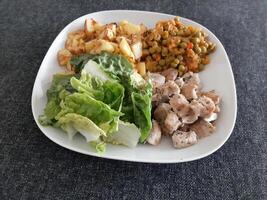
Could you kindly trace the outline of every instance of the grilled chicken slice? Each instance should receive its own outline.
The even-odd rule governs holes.
[[[188,72],[182,77],[184,81],[184,83],[181,89],[181,93],[186,97],[186,99],[190,100],[195,99],[198,97],[197,92],[200,86],[200,80],[198,74],[192,73],[193,72]]]
[[[161,86],[165,83],[165,77],[162,75],[158,73],[149,73],[149,78],[151,79],[153,86],[153,88]]]
[[[147,140],[148,143],[152,145],[158,145],[160,143],[161,139],[161,130],[159,124],[156,122],[158,121],[152,120],[152,128],[149,136]]]
[[[183,95],[179,94],[177,95],[173,95],[175,96],[171,97],[169,102],[170,102],[171,107],[178,116],[181,117],[185,116],[188,111],[189,107],[189,103]]]
[[[198,86],[194,84],[190,83],[185,83],[181,89],[181,94],[183,94],[186,98],[188,100],[196,99],[198,96],[197,97],[197,92]]]
[[[198,74],[197,73],[189,72],[185,74],[182,76],[183,79],[186,84],[193,84],[198,86],[199,88],[200,84],[200,79]]]
[[[177,78],[178,74],[178,70],[177,70],[173,68],[169,68],[160,73],[166,78],[166,81],[170,80],[173,81]]]
[[[162,96],[169,96],[169,97],[173,95],[178,94],[180,93],[180,89],[177,84],[173,81],[167,81],[164,85],[160,86],[160,88],[159,89]]]
[[[176,131],[179,126],[181,126],[182,123],[179,120],[179,119],[175,113],[171,111],[171,112],[168,113],[164,122],[164,133],[171,134],[175,131]]]
[[[187,109],[186,108],[186,112],[184,112],[185,114],[181,117],[182,119],[182,123],[187,124],[191,124],[198,120],[199,114],[192,109],[190,105],[189,105]]]
[[[205,96],[201,96],[198,100],[199,103],[202,104],[203,107],[202,108],[200,112],[200,117],[207,118],[209,118],[215,110],[216,107],[215,106],[214,102],[210,98]]]
[[[219,94],[218,96],[215,92],[215,90],[211,90],[213,91],[205,92],[201,92],[200,91],[199,96],[205,96],[211,99],[212,99],[212,100],[216,106],[217,105],[220,103],[220,99]]]
[[[180,131],[179,130],[175,132],[172,137],[173,145],[174,147],[179,149],[183,148],[188,147],[196,143],[197,143],[197,136],[195,132],[193,131],[186,132]]]
[[[167,117],[167,116],[171,111],[171,106],[169,104],[165,103],[162,103],[155,109],[154,114],[154,119],[160,123],[163,123]]]
[[[211,135],[215,130],[215,126],[214,126],[209,122],[206,121],[202,119],[199,119],[199,120],[190,126],[190,129],[196,133],[199,138],[201,138]]]

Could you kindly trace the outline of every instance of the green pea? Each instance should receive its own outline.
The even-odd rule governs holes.
[[[209,46],[207,42],[205,42],[204,45],[207,49]]]
[[[183,56],[181,55],[180,54],[177,58],[180,60],[178,61],[182,61],[183,60]]]
[[[158,53],[161,53],[161,49],[162,50],[160,46],[159,45],[156,49],[157,54]]]
[[[207,51],[207,48],[204,46],[201,47],[201,51],[204,55]]]
[[[149,50],[150,53],[152,54],[156,52],[156,48],[158,47],[151,47]]]
[[[193,37],[192,40],[193,43],[196,44],[200,42],[200,39],[196,37]]]
[[[180,64],[178,69],[179,69],[180,72],[184,72],[185,70],[185,66],[181,64]]]
[[[158,44],[155,40],[154,42],[153,40],[152,45],[154,47],[158,46]]]
[[[162,45],[167,45],[167,40],[165,39],[163,40],[162,41]]]
[[[179,64],[180,60],[179,62],[179,59],[176,58],[176,60],[175,58],[173,62],[177,64]]]
[[[199,31],[198,30],[195,34],[196,37],[201,37],[202,35],[203,34]]]
[[[169,32],[168,31],[164,31],[162,35],[163,39],[167,39],[169,36]]]
[[[177,66],[177,64],[173,62],[172,61],[171,66],[172,68],[176,68]]]
[[[197,54],[200,54],[201,52],[201,48],[199,46],[195,46],[194,49]]]
[[[186,48],[187,47],[187,43],[183,42],[180,44],[181,49],[182,48]]]
[[[166,62],[164,59],[162,59],[159,61],[159,65],[164,66]]]

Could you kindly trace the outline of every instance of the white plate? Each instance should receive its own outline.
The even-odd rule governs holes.
[[[215,89],[218,94],[222,97],[221,112],[217,121],[217,128],[214,134],[201,140],[194,146],[180,150],[174,149],[169,138],[163,140],[159,146],[143,145],[139,144],[136,148],[132,149],[123,146],[107,145],[107,152],[101,157],[113,159],[140,162],[163,163],[174,163],[190,161],[205,157],[219,149],[226,141],[229,137],[233,129],[235,123],[237,107],[235,84],[231,66],[227,55],[221,43],[213,33],[206,28],[197,23],[185,18],[181,18],[181,21],[186,24],[202,28],[209,35],[209,39],[217,45],[216,52],[210,55],[211,62],[204,71],[199,74],[205,90],[210,90]],[[51,127],[44,127],[39,124],[38,120],[38,116],[43,113],[44,108],[46,104],[46,92],[50,85],[53,74],[64,70],[59,67],[57,60],[57,53],[64,45],[68,33],[75,30],[82,28],[86,18],[93,18],[102,23],[118,22],[122,20],[127,20],[134,23],[143,23],[149,27],[153,27],[158,20],[169,19],[175,17],[172,15],[142,11],[114,10],[116,11],[105,11],[88,14],[81,17],[73,21],[62,30],[51,45],[41,65],[34,84],[32,95],[32,110],[35,121],[42,132],[50,139],[54,142],[64,147],[74,151],[93,156],[100,156],[86,142],[84,138],[78,134],[73,141],[69,141],[67,135],[61,130]]]

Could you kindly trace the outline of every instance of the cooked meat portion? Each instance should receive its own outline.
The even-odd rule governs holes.
[[[165,82],[165,77],[163,75],[156,73],[149,73],[149,77],[151,80],[153,85],[153,89],[154,88],[158,87],[164,84]]]
[[[183,78],[180,77],[176,79],[175,82],[178,86],[180,88],[182,88],[184,84],[184,82]]]
[[[185,98],[183,95],[179,94],[177,95],[175,95],[169,99],[171,100],[169,101],[172,108],[176,114],[180,117],[182,117],[186,115],[188,111],[189,107],[189,103]]]
[[[190,129],[195,132],[196,132],[197,136],[200,138],[201,138],[211,135],[215,130],[215,126],[214,126],[209,122],[206,121],[202,119],[199,119],[199,120],[190,126]]]
[[[178,94],[180,93],[180,89],[177,84],[173,81],[167,81],[165,84],[160,87],[159,86],[159,90],[162,96],[169,96],[169,97],[173,95]]]
[[[216,120],[218,116],[218,114],[214,112],[215,113],[213,113],[208,117],[203,119],[206,121],[211,122],[212,122]]]
[[[182,148],[193,145],[197,142],[197,137],[200,138],[207,136],[214,132],[215,126],[210,122],[214,122],[217,119],[220,108],[219,107],[220,98],[214,91],[204,92],[200,91],[200,80],[198,75],[191,72],[186,73],[181,77],[177,77],[177,70],[173,69],[168,69],[162,72],[162,75],[153,73],[152,78],[154,88],[153,90],[152,103],[154,112],[153,117],[159,124],[153,124],[152,134],[154,130],[154,126],[157,127],[161,130],[161,134],[168,136],[172,136],[173,144],[175,148]]]
[[[219,95],[216,94],[214,90],[207,92],[201,92],[200,91],[199,96],[205,96],[211,99],[212,99],[212,100],[214,103],[216,105],[220,103],[220,99]]]
[[[171,112],[168,113],[165,120],[164,121],[164,128],[165,128],[164,132],[170,134],[171,134],[175,131],[176,131],[178,127],[182,124],[179,120],[179,119],[175,113],[171,111]]]
[[[158,121],[152,120],[152,129],[149,136],[147,140],[148,143],[154,145],[158,145],[160,143],[161,137],[161,131],[160,127],[157,122]]]
[[[194,84],[190,83],[185,83],[181,89],[181,94],[183,94],[186,98],[188,100],[196,99],[198,97],[197,94],[197,90],[198,86]]]
[[[197,143],[197,136],[195,132],[193,131],[186,132],[180,131],[179,130],[177,131],[173,134],[172,139],[174,147],[179,149],[183,148],[188,147],[196,143]]]
[[[168,104],[166,103],[162,103],[155,109],[154,114],[153,116],[156,121],[160,123],[163,123],[167,117],[167,116],[171,111],[171,106]]]
[[[184,74],[182,78],[183,78],[184,82],[187,84],[193,84],[198,86],[199,88],[200,84],[200,79],[198,74],[196,73],[189,72],[185,74]]]
[[[187,124],[191,124],[198,120],[199,114],[192,109],[190,105],[187,107],[185,114],[183,114],[185,115],[181,117],[182,119],[182,123]]]
[[[198,97],[197,92],[200,86],[200,80],[198,75],[191,72],[187,73],[183,76],[183,78],[185,83],[183,85],[181,89],[181,94],[183,94],[186,98],[188,100],[196,99]]]
[[[170,69],[167,69],[160,73],[166,78],[166,81],[170,80],[173,81],[177,78],[178,74],[178,70],[177,70],[173,68],[168,68]]]
[[[213,113],[215,109],[215,105],[213,101],[209,97],[203,96],[201,96],[198,100],[199,103],[202,104],[203,107],[200,112],[200,117],[206,118],[210,117],[212,113]]]

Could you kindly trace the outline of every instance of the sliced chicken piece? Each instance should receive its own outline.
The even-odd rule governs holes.
[[[169,68],[160,73],[166,78],[166,81],[170,80],[173,81],[177,78],[178,74],[178,70],[171,68]]]
[[[180,93],[180,89],[177,84],[173,81],[167,81],[164,85],[160,86],[160,89],[159,87],[161,95],[165,96],[169,96],[169,97],[173,95],[178,94]]]
[[[220,111],[220,107],[217,105],[216,104],[214,112],[217,113],[221,112]]]
[[[215,130],[215,125],[214,127],[211,123],[201,119],[199,120],[190,126],[190,129],[196,133],[199,138],[201,138],[211,135]]]
[[[175,83],[179,86],[177,87],[182,88],[184,84],[183,78],[179,77],[175,80]]]
[[[149,137],[148,136],[147,142],[152,145],[158,145],[160,143],[161,139],[161,130],[159,125],[156,120],[152,120],[152,127]]]
[[[201,111],[205,108],[204,107],[201,103],[196,100],[192,100],[194,101],[191,101],[190,106],[193,110],[193,111],[199,115],[200,115]]]
[[[185,116],[188,111],[189,107],[189,103],[186,99],[182,94],[177,94],[179,95],[173,95],[175,96],[171,97],[169,102],[170,102],[171,107],[178,116],[181,117]]]
[[[209,118],[215,110],[215,105],[211,98],[205,96],[201,96],[198,100],[199,103],[202,104],[203,107],[200,112],[200,117],[207,118]]]
[[[185,83],[197,85],[199,88],[200,84],[200,79],[198,74],[197,73],[189,72],[185,74],[181,77],[183,78]]]
[[[153,108],[157,107],[158,106],[162,103],[168,103],[169,101],[169,97],[167,96],[162,96],[161,94],[157,93],[155,94],[153,94],[152,97],[152,102]]]
[[[151,79],[153,86],[153,87],[157,87],[162,86],[165,82],[165,77],[163,75],[156,73],[149,73],[149,78]]]
[[[211,90],[213,91],[205,92],[200,92],[199,95],[201,96],[205,96],[211,98],[215,105],[216,105],[220,103],[220,99],[219,95],[215,93],[215,90]]]
[[[197,143],[197,136],[195,132],[193,131],[185,132],[181,131],[177,131],[173,134],[172,138],[173,144],[174,147],[179,149],[191,146],[192,145]]]
[[[181,126],[182,123],[179,120],[179,119],[175,113],[171,111],[171,112],[168,113],[164,122],[164,125],[165,131],[163,131],[169,134],[171,134],[175,131],[176,131],[179,126]]]
[[[191,124],[198,120],[199,114],[192,109],[190,105],[187,110],[187,112],[185,112],[185,113],[182,117],[182,123],[187,124]]]
[[[198,85],[191,83],[185,83],[181,89],[181,94],[183,94],[186,98],[188,100],[196,99],[198,97],[197,94]]]
[[[216,120],[218,118],[218,114],[217,113],[213,113],[208,117],[204,118],[204,120],[208,122],[212,122]]]
[[[154,114],[154,119],[160,123],[163,123],[167,117],[167,116],[171,111],[171,106],[169,104],[165,103],[162,103],[155,109]]]

